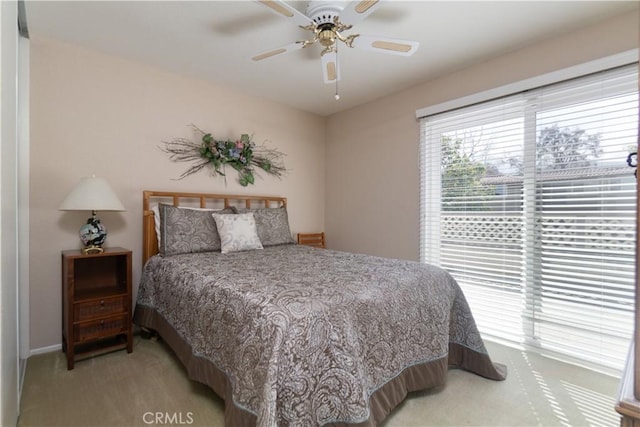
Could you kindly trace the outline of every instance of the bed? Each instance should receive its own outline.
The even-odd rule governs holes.
[[[314,248],[294,243],[288,226],[286,198],[279,197],[143,191],[143,269],[133,321],[142,328],[157,332],[183,363],[190,378],[208,385],[225,401],[225,425],[230,426],[298,426],[349,425],[376,426],[411,392],[444,385],[448,368],[461,368],[495,381],[505,379],[506,368],[491,361],[465,299],[455,280],[443,269],[420,263]],[[228,221],[242,221],[252,221],[263,249],[230,250]],[[219,232],[217,242],[202,243],[210,238],[197,233],[212,232],[210,217]]]

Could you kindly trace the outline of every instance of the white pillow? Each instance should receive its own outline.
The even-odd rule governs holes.
[[[154,216],[154,225],[155,231],[157,238],[158,248],[161,248],[161,239],[160,226],[161,222],[159,210],[159,204],[157,204],[151,208]],[[209,211],[213,212],[223,210],[221,209],[199,208],[194,207],[178,206],[179,209],[185,209],[205,211]]]
[[[255,220],[253,213],[231,214],[215,214],[214,212],[213,217],[216,223],[221,242],[221,253],[228,253],[258,249],[264,249],[258,236]]]

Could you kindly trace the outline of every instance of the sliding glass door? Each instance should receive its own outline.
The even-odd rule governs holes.
[[[636,149],[638,108],[637,67],[629,66],[424,118],[422,124],[421,248],[423,261],[440,265],[452,273],[464,290],[482,332],[486,335],[527,345],[618,370],[622,368],[633,329],[636,197],[633,170],[626,166],[626,156]]]

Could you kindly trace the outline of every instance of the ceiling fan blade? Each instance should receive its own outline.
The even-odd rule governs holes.
[[[337,55],[335,51],[330,51],[322,54],[321,58],[323,74],[324,82],[327,83],[333,83],[337,80],[340,80],[340,72],[337,61]]]
[[[256,55],[251,58],[254,61],[258,61],[270,58],[274,56],[285,54],[289,53],[296,50],[302,49],[305,45],[301,42],[296,42],[283,46],[279,48],[269,50]]]
[[[419,42],[382,37],[372,36],[360,35],[355,37],[351,45],[351,47],[385,53],[406,56],[410,56],[415,53],[419,46]]]
[[[381,0],[356,0],[348,3],[339,15],[342,23],[351,25],[364,19],[381,5]]]
[[[300,12],[296,9],[281,0],[256,0],[260,3],[266,6],[271,10],[280,15],[288,19],[296,25],[302,27],[306,27],[310,25],[313,27],[317,24],[310,18]]]

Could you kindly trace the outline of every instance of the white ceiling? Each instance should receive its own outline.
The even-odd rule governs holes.
[[[308,37],[310,33],[295,26],[260,3],[252,1],[26,1],[28,30],[32,38],[53,38],[153,65],[177,73],[209,81],[321,115],[329,115],[413,86],[436,77],[555,35],[623,13],[637,13],[639,1],[496,1],[387,1],[350,32],[420,41],[420,47],[413,57],[403,57],[340,47],[339,60],[342,78],[339,83],[340,101],[334,99],[335,85],[323,84],[319,45],[259,62],[250,61],[252,55]],[[290,5],[304,13],[307,2],[290,1]]]

